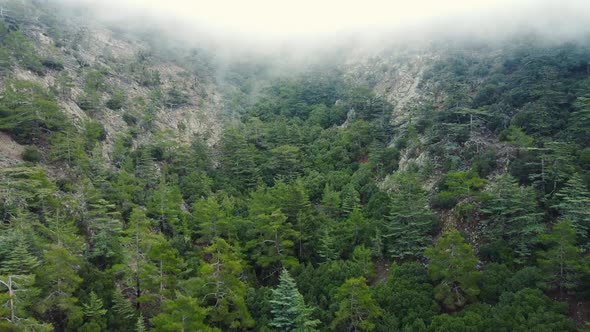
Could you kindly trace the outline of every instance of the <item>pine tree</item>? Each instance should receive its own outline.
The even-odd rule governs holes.
[[[158,186],[149,200],[147,206],[147,214],[152,218],[158,221],[160,227],[160,231],[167,234],[173,234],[175,235],[186,234],[188,226],[187,226],[185,221],[186,219],[181,207],[184,202],[179,187],[173,184],[167,184],[163,176]]]
[[[17,327],[21,321],[28,320],[31,316],[29,309],[33,304],[39,294],[39,289],[35,287],[35,275],[14,275],[0,275],[0,319],[8,321],[12,326]],[[3,326],[0,323],[0,328]]]
[[[95,318],[99,318],[105,315],[107,311],[103,306],[103,301],[97,296],[95,292],[92,291],[89,295],[88,303],[83,303],[83,312],[85,316],[91,319]]]
[[[360,207],[360,196],[358,192],[352,183],[348,183],[343,189],[341,194],[342,198],[342,210],[345,216],[347,216],[355,210]]]
[[[458,231],[452,230],[444,233],[434,248],[427,248],[424,255],[429,259],[428,269],[432,280],[439,283],[435,288],[435,298],[443,303],[446,308],[453,310],[463,307],[466,303],[475,301],[476,297],[480,291],[477,282],[481,274],[476,269],[478,260],[473,251],[472,247],[466,243],[464,239]]]
[[[75,255],[66,248],[58,245],[50,245],[46,250],[44,256],[44,265],[38,269],[37,278],[37,282],[42,290],[41,299],[37,304],[36,309],[41,313],[51,312],[57,314],[70,324],[75,324],[78,317],[82,316],[82,310],[78,303],[78,299],[74,294],[78,289],[83,280],[78,274],[78,269],[80,268],[82,260],[80,255]]]
[[[146,330],[146,328],[143,315],[141,314],[140,314],[137,320],[135,327],[135,332],[145,332]]]
[[[177,293],[175,300],[166,300],[161,303],[162,312],[150,320],[154,326],[154,331],[161,332],[195,331],[210,332],[217,332],[221,330],[209,327],[204,322],[207,310],[199,306],[197,299],[193,298]]]
[[[78,233],[78,229],[75,224],[73,218],[62,214],[61,211],[56,211],[54,215],[50,216],[46,216],[44,224],[39,226],[41,233],[53,243],[59,246],[63,246],[73,253],[78,254],[83,253],[84,242],[82,237]],[[65,201],[61,204],[69,204],[72,202]]]
[[[551,207],[554,208],[560,213],[560,220],[567,220],[571,221],[572,225],[576,232],[580,243],[583,247],[587,247],[590,244],[588,231],[590,227],[590,193],[587,189],[582,178],[579,174],[575,173],[571,177],[560,191],[555,195],[560,199],[558,203]]]
[[[556,224],[550,233],[544,234],[541,237],[549,246],[547,250],[538,252],[538,259],[539,265],[544,273],[544,288],[551,289],[558,288],[563,297],[564,291],[574,289],[579,284],[581,275],[588,267],[580,251],[576,246],[576,234],[571,222],[566,219]]]
[[[103,308],[103,303],[101,299],[92,291],[89,296],[88,302],[83,304],[83,313],[86,318],[86,322],[80,327],[79,331],[83,332],[106,331],[106,320],[103,316],[107,313],[107,310]]]
[[[278,209],[269,214],[261,214],[254,216],[254,223],[249,235],[249,240],[246,244],[246,248],[250,253],[250,257],[255,260],[257,265],[264,268],[276,269],[282,267],[292,267],[298,265],[298,261],[295,257],[295,244],[300,234],[293,229],[291,224],[286,221],[286,216]]]
[[[229,227],[229,219],[225,211],[221,207],[216,197],[210,195],[210,197],[196,201],[193,205],[193,211],[192,215],[194,223],[192,224],[198,228],[192,231],[199,235],[199,242],[211,244],[215,238],[222,236],[228,236]]]
[[[115,206],[100,198],[97,202],[89,204],[90,210],[87,215],[87,225],[90,241],[88,252],[88,256],[97,260],[98,265],[107,264],[115,260],[120,253],[120,245],[119,240],[122,229],[121,223],[116,212],[111,212],[108,210],[114,210]]]
[[[370,277],[374,275],[373,263],[371,259],[371,250],[363,245],[358,245],[360,246],[355,246],[352,255],[352,261],[359,266],[360,270],[362,271],[362,275],[366,277]]]
[[[158,178],[152,154],[150,148],[143,147],[140,151],[139,157],[136,162],[135,175],[137,180],[139,180],[138,186],[141,191],[137,193],[139,197],[144,202],[147,196],[145,191],[149,191],[155,189],[158,184]]]
[[[320,242],[318,250],[318,255],[322,258],[324,262],[330,262],[334,261],[338,259],[340,255],[336,245],[334,236],[333,236],[331,231],[326,225],[321,231]]]
[[[369,233],[369,220],[365,216],[360,208],[355,208],[348,216],[348,217],[345,221],[341,222],[341,226],[337,228],[337,241],[344,247],[352,248],[351,246],[369,243],[370,238]]]
[[[198,271],[199,278],[194,280],[196,293],[202,300],[201,304],[207,308],[207,321],[212,325],[217,326],[225,330],[232,329],[244,329],[253,326],[254,322],[245,303],[245,298],[247,286],[241,279],[244,269],[244,263],[239,257],[239,251],[221,238],[216,238],[204,251],[205,259]]]
[[[332,329],[339,331],[370,331],[375,330],[376,322],[382,315],[382,311],[373,299],[369,288],[364,277],[346,279],[345,283],[338,288],[335,299],[339,304],[339,308],[331,325]]]
[[[28,275],[33,273],[36,268],[40,265],[39,261],[34,255],[30,254],[26,244],[24,242],[20,242],[9,252],[6,259],[2,264],[0,270],[0,274],[7,275]]]
[[[484,221],[481,231],[482,235],[491,242],[514,249],[516,256],[512,259],[517,263],[523,263],[531,254],[532,248],[538,240],[538,235],[544,231],[544,226],[541,221],[541,215],[537,208],[535,199],[536,195],[534,189],[529,187],[519,186],[516,180],[508,174],[504,174],[495,178],[492,184],[487,191],[491,197],[483,203],[482,211],[489,217]]]
[[[220,155],[220,162],[221,170],[226,179],[231,179],[233,187],[241,191],[254,188],[256,184],[258,175],[258,170],[254,160],[255,148],[248,144],[245,138],[238,129],[227,129],[221,139]]]
[[[272,326],[282,331],[288,331],[309,332],[316,331],[315,326],[319,325],[319,320],[311,320],[311,309],[305,305],[303,297],[298,290],[295,282],[286,269],[282,269],[277,288],[272,291],[273,294],[271,302],[271,312],[273,316],[271,323]]]
[[[82,166],[87,159],[87,155],[84,149],[84,143],[81,135],[73,125],[69,125],[58,132],[53,133],[50,138],[50,144],[49,159],[52,161],[64,161],[69,167]]]
[[[135,311],[132,304],[123,294],[120,287],[116,287],[113,292],[113,302],[112,309],[117,315],[121,317],[129,320],[135,318]]]
[[[136,301],[136,310],[141,306],[139,300],[143,294],[144,288],[142,280],[146,270],[153,271],[146,256],[152,245],[152,235],[149,221],[145,215],[145,211],[140,208],[134,208],[131,213],[127,229],[125,231],[126,238],[121,239],[125,250],[126,266],[122,267],[129,276],[127,286],[134,289]]]
[[[334,190],[330,185],[326,185],[323,192],[322,199],[321,204],[322,202],[322,208],[325,212],[325,213],[334,218],[338,217],[341,203],[340,193]]]
[[[385,247],[390,256],[395,258],[416,257],[420,257],[425,249],[431,242],[431,234],[433,230],[435,221],[435,216],[429,208],[427,194],[421,187],[416,174],[402,173],[393,178],[393,190],[391,194],[391,203],[390,214],[384,224],[382,236]]]

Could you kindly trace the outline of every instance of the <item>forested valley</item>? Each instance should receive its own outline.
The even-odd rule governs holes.
[[[497,43],[434,43],[423,49],[404,52],[388,49],[352,64],[345,61],[312,64],[277,74],[261,61],[242,60],[223,64],[206,50],[174,48],[151,35],[83,26],[44,1],[0,1],[0,328],[5,331],[583,331],[590,316],[590,46],[588,40],[547,42],[535,36],[519,36]],[[419,78],[402,83],[403,75]]]

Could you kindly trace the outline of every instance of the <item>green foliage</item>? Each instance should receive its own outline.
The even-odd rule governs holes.
[[[477,282],[481,275],[481,273],[475,269],[479,259],[474,255],[471,245],[467,244],[459,232],[455,230],[445,232],[434,248],[427,248],[424,254],[429,260],[428,270],[432,280],[438,283],[434,290],[435,298],[443,304],[448,309],[455,310],[464,306],[468,303],[476,301],[477,296],[480,292]]]
[[[12,134],[19,143],[31,143],[38,144],[49,133],[60,130],[68,123],[55,100],[40,86],[35,83],[28,81],[8,81],[0,93],[3,96],[0,99],[0,130],[5,130]]]
[[[503,138],[508,142],[516,145],[520,147],[532,147],[534,142],[533,138],[527,135],[519,128],[514,126],[509,126],[502,134]]]
[[[36,163],[40,161],[41,159],[41,155],[40,151],[36,148],[32,146],[29,146],[25,147],[21,155],[22,159],[29,162]]]
[[[248,144],[244,136],[236,129],[230,129],[225,131],[220,143],[220,167],[225,179],[231,179],[231,187],[242,191],[248,189],[253,188],[257,182],[258,170],[254,161],[254,150],[252,146]]]
[[[254,321],[248,311],[245,301],[247,286],[240,278],[244,272],[244,263],[239,257],[238,249],[232,248],[224,239],[216,238],[204,251],[205,259],[198,271],[199,278],[188,282],[195,285],[196,294],[201,300],[203,306],[207,308],[207,320],[211,325],[216,326],[224,330],[232,330],[245,329],[254,325]]]
[[[558,201],[552,207],[560,213],[560,220],[569,220],[576,232],[579,244],[586,248],[589,244],[588,233],[588,229],[590,226],[590,193],[584,183],[582,178],[577,174],[573,174],[562,189],[556,194]]]
[[[83,304],[83,313],[87,320],[85,324],[80,327],[80,331],[89,331],[104,330],[106,326],[106,321],[103,317],[107,312],[107,310],[103,308],[103,301],[92,291],[89,296],[88,303]]]
[[[315,326],[319,324],[319,320],[311,320],[311,309],[305,305],[303,297],[298,290],[294,280],[290,276],[288,271],[284,269],[281,273],[279,280],[279,285],[272,291],[271,310],[273,317],[270,325],[282,331],[298,331],[302,332],[307,331],[309,332],[316,331]]]
[[[390,214],[384,224],[382,234],[387,252],[391,257],[401,258],[410,257],[417,257],[421,256],[425,248],[431,244],[431,234],[433,230],[435,221],[434,215],[428,207],[428,201],[426,192],[422,189],[416,174],[408,173],[398,173],[391,181]]]
[[[382,311],[372,298],[369,288],[364,277],[347,279],[345,283],[339,287],[335,299],[338,304],[338,310],[335,317],[331,325],[332,329],[337,330],[370,331],[375,330],[376,322],[382,315]]]
[[[279,209],[268,213],[257,214],[253,215],[253,226],[248,233],[249,240],[246,244],[246,250],[250,253],[249,257],[260,267],[278,269],[279,266],[292,267],[298,265],[298,261],[294,256],[295,244],[300,234],[292,228],[291,224],[287,222],[287,218]]]
[[[177,108],[182,106],[189,105],[191,101],[190,97],[183,91],[180,88],[177,84],[174,84],[166,93],[164,102],[167,107],[172,108]]]
[[[495,331],[499,330],[512,331],[520,330],[525,331],[576,331],[575,324],[564,315],[565,309],[563,304],[555,302],[544,295],[540,290],[525,289],[516,293],[507,293],[503,295],[499,304],[495,307],[487,305],[473,305],[468,307],[458,315],[452,316],[445,314],[435,317],[427,331],[464,331],[472,329],[478,331]]]
[[[4,49],[4,65],[7,69],[12,63],[18,65],[27,70],[29,70],[37,74],[43,74],[43,65],[37,54],[32,40],[25,35],[22,31],[15,30],[7,31],[5,26],[3,23],[0,29],[0,37],[1,35],[0,47]]]
[[[100,109],[101,103],[102,93],[105,89],[105,84],[104,73],[98,70],[89,70],[86,74],[84,85],[83,93],[78,96],[76,101],[78,105],[82,110],[89,111],[96,111]]]
[[[481,290],[479,297],[483,302],[494,304],[497,303],[502,293],[508,289],[507,282],[512,273],[505,264],[489,263],[484,269],[478,283]]]
[[[112,95],[110,99],[106,102],[105,106],[112,110],[118,110],[122,109],[125,105],[127,98],[125,94],[122,90],[116,90]]]
[[[482,233],[492,243],[490,246],[492,258],[508,263],[524,263],[530,256],[534,246],[537,242],[537,235],[543,232],[544,226],[541,222],[541,215],[538,211],[534,190],[529,187],[519,186],[514,178],[509,175],[505,174],[496,177],[487,191],[489,198],[484,204],[482,210],[487,216]],[[505,251],[506,246],[510,247],[512,252]]]
[[[485,186],[486,180],[479,177],[477,173],[473,171],[467,172],[450,172],[445,175],[442,184],[443,190],[439,193],[435,199],[438,201],[438,207],[448,208],[452,208],[459,200],[472,200],[480,198],[482,196],[479,191]],[[441,202],[448,202],[446,204]]]
[[[545,274],[544,288],[549,289],[557,288],[562,295],[564,291],[575,289],[579,284],[581,274],[589,272],[589,266],[579,250],[575,245],[576,241],[576,234],[571,222],[566,220],[560,222],[555,225],[550,233],[541,235],[542,240],[547,243],[549,249],[538,253],[539,266]]]
[[[92,150],[96,144],[106,139],[106,131],[103,125],[99,122],[90,120],[85,122],[84,127],[86,141],[85,145],[87,150]]]
[[[111,308],[122,321],[132,321],[136,316],[135,310],[132,305],[128,298],[126,298],[119,287],[114,289],[112,299],[113,304]],[[140,317],[139,318],[144,319]]]
[[[37,273],[39,285],[43,291],[40,299],[36,306],[36,311],[42,314],[49,315],[55,315],[66,317],[67,321],[59,323],[66,323],[70,326],[75,326],[80,323],[82,313],[82,309],[78,304],[78,298],[73,295],[78,289],[83,280],[77,273],[81,262],[81,256],[73,253],[63,246],[57,245],[51,245],[44,254],[44,259],[45,265],[39,269]]]
[[[400,265],[391,265],[388,278],[385,282],[376,285],[373,289],[373,295],[375,299],[384,312],[383,317],[394,317],[395,323],[386,327],[381,327],[382,323],[377,326],[382,330],[411,330],[413,326],[421,324],[420,322],[428,324],[439,312],[439,308],[434,298],[433,288],[426,268],[417,262],[413,262]]]
[[[388,50],[357,65],[340,66],[338,61],[288,75],[278,74],[269,63],[219,61],[202,49],[186,50],[146,35],[145,49],[130,61],[105,52],[90,64],[91,47],[88,29],[72,30],[57,4],[12,0],[3,2],[0,24],[0,129],[25,146],[24,165],[13,166],[9,157],[0,172],[0,331],[270,331],[359,330],[392,331],[575,331],[564,305],[550,300],[537,289],[575,304],[588,296],[588,187],[590,183],[588,47],[575,44],[540,45],[537,41],[515,39],[499,47],[458,44],[440,51],[428,62],[410,103],[398,102],[393,120],[390,85],[398,70],[389,65],[390,57],[402,66],[414,53],[395,55]],[[214,128],[186,143],[191,127],[181,121],[175,129],[158,129],[157,114],[162,108],[188,109],[195,97],[204,110],[212,100],[223,107],[221,132]],[[91,112],[89,120],[70,120],[60,108],[74,100],[85,110],[95,112],[107,107],[123,119],[130,129],[107,137],[103,115]],[[460,228],[475,246],[471,248],[457,231],[444,232],[435,247],[424,250],[438,234],[433,208],[440,208],[441,228]],[[159,70],[170,61],[185,71],[167,74],[165,87]],[[23,82],[14,77],[50,74]],[[35,36],[54,43],[33,44]],[[53,82],[48,90],[34,81]],[[130,95],[134,83],[142,85]]]
[[[208,327],[210,326],[205,325],[204,320],[206,313],[206,309],[200,307],[196,299],[177,293],[175,299],[164,300],[162,303],[162,312],[151,320],[154,326],[154,331],[168,332],[179,331],[200,331],[207,332],[220,331],[219,329]]]

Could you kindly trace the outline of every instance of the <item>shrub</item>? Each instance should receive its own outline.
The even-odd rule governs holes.
[[[37,148],[33,146],[26,146],[23,151],[21,155],[22,159],[25,161],[36,163],[39,162],[41,158],[41,154]]]

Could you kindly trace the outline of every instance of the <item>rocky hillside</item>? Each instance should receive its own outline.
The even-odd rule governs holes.
[[[220,132],[220,121],[218,117],[223,104],[211,74],[206,68],[187,68],[171,59],[166,59],[158,55],[150,41],[122,31],[117,32],[92,18],[92,14],[79,9],[65,8],[55,4],[44,2],[3,1],[2,7],[3,29],[2,33],[8,45],[10,39],[19,44],[19,54],[14,54],[12,64],[6,64],[5,72],[1,79],[3,85],[16,80],[33,82],[54,95],[60,108],[77,127],[82,128],[89,121],[96,121],[103,126],[103,154],[107,156],[119,134],[131,132],[136,146],[150,141],[153,136],[171,129],[175,140],[188,144],[195,134],[205,135],[214,142]],[[201,62],[198,53],[194,52],[192,58],[185,61]],[[10,150],[1,152],[10,155]]]
[[[417,45],[383,45],[379,49],[351,46],[295,60],[301,54],[276,51],[279,56],[223,52],[209,46],[197,47],[198,41],[178,43],[172,34],[138,24],[113,24],[93,18],[85,6],[38,0],[0,0],[0,331],[579,331],[590,318],[590,51],[588,40],[547,41],[542,36],[516,35],[501,41],[438,40]]]

